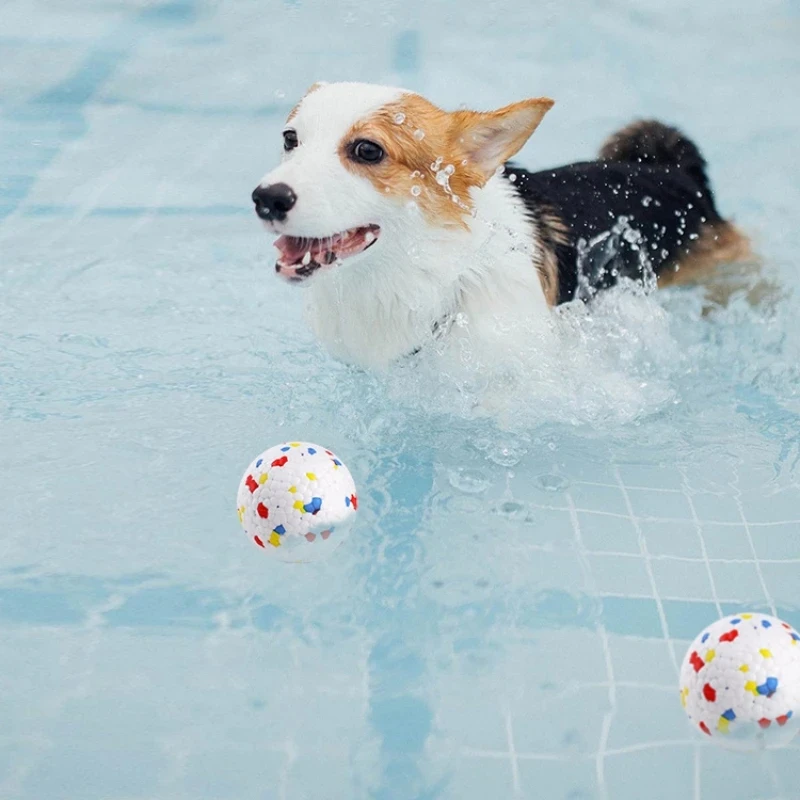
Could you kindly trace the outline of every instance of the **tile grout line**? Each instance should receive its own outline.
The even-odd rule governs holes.
[[[718,597],[716,585],[710,562],[709,562],[707,549],[703,533],[702,524],[698,516],[694,502],[688,490],[689,489],[687,476],[683,468],[679,468],[679,473],[682,479],[684,488],[684,494],[690,509],[701,548],[702,558],[705,565],[712,594],[713,599],[717,609],[718,617],[722,618],[723,612],[720,601]]]
[[[644,533],[637,518],[635,517],[629,495],[620,475],[619,469],[615,464],[614,468],[615,476],[619,483],[619,487],[622,491],[629,517],[636,531],[646,570],[652,589],[662,630],[662,635],[665,640],[675,672],[679,673],[679,665],[670,638],[669,630],[663,603],[658,591]]]

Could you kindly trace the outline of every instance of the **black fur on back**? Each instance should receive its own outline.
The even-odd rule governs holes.
[[[676,129],[655,121],[635,122],[610,137],[602,147],[599,159],[533,173],[508,163],[503,175],[512,183],[540,231],[541,247],[551,247],[558,264],[558,289],[556,302],[566,302],[577,296],[587,301],[599,290],[610,287],[623,277],[642,281],[650,269],[657,275],[687,254],[705,226],[721,223],[706,173],[705,162],[696,145]],[[559,242],[549,240],[554,214],[561,221]]]
[[[678,129],[654,120],[641,120],[632,123],[610,136],[600,149],[599,158],[606,160],[655,165],[673,165],[693,178],[696,183],[711,196],[711,191],[706,171],[706,162],[696,145]]]

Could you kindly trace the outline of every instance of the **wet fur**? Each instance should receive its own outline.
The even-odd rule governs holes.
[[[667,285],[700,279],[717,264],[750,257],[748,239],[718,213],[702,156],[693,142],[676,129],[651,120],[631,124],[608,139],[595,160],[532,173],[509,162],[537,127],[553,103],[547,98],[532,98],[491,112],[445,111],[410,91],[362,84],[315,84],[291,113],[286,124],[296,129],[300,145],[262,180],[261,187],[280,182],[290,185],[299,199],[286,220],[266,223],[270,232],[317,239],[373,222],[381,227],[376,245],[329,270],[315,269],[307,304],[311,327],[336,357],[368,367],[383,367],[435,340],[480,346],[487,362],[514,349],[512,330],[519,324],[548,337],[548,308],[578,298],[586,301],[623,278]],[[377,164],[358,163],[350,156],[354,140],[370,138],[382,147],[387,157]],[[441,166],[450,170],[442,181]]]

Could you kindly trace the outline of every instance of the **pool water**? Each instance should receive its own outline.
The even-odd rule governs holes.
[[[689,730],[678,700],[677,669],[690,639],[716,617],[751,607],[800,625],[800,327],[797,314],[800,189],[794,168],[800,111],[800,14],[792,0],[502,2],[270,0],[139,2],[4,0],[0,41],[0,487],[0,797],[24,800],[476,800],[489,797],[559,800],[797,799],[800,745],[748,756],[723,750]],[[406,85],[447,106],[496,107],[528,95],[550,94],[559,102],[519,159],[534,168],[590,157],[606,134],[636,116],[656,116],[685,127],[706,151],[722,210],[753,235],[772,289],[760,304],[736,290],[726,307],[707,302],[700,289],[610,293],[589,316],[576,307],[560,311],[565,358],[531,367],[499,421],[475,412],[476,385],[440,376],[422,359],[375,377],[336,363],[314,341],[302,318],[302,292],[273,278],[271,244],[252,214],[249,192],[279,156],[281,122],[307,85],[318,79],[355,79]],[[359,521],[348,542],[325,563],[296,566],[271,561],[243,535],[236,520],[235,495],[241,472],[260,449],[296,437],[334,448],[352,470],[360,491]]]

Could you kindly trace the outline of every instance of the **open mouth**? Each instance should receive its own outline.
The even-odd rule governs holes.
[[[282,235],[273,243],[279,252],[275,268],[277,273],[290,280],[297,281],[306,279],[321,269],[331,267],[344,260],[365,251],[376,242],[380,233],[380,226],[373,224],[354,228],[322,238],[301,237]]]

